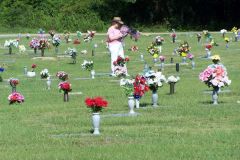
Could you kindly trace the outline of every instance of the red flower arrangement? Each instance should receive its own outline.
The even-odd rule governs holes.
[[[119,56],[118,56],[117,60],[112,63],[116,66],[120,66],[123,67],[127,61],[128,63],[129,61],[129,57],[123,58]]]
[[[32,67],[32,72],[34,72],[34,69],[38,66],[36,64],[32,64],[31,69]]]
[[[136,99],[140,99],[145,93],[146,92],[149,90],[149,86],[147,84],[146,80],[143,76],[137,75],[135,79],[135,82],[133,83],[134,89],[134,98]]]
[[[176,33],[172,33],[171,36],[171,37],[175,38],[176,37]]]
[[[9,79],[9,82],[12,87],[16,87],[19,83],[19,80],[14,78],[10,78],[12,79]]]
[[[209,50],[211,50],[213,46],[210,44],[206,44],[205,48]]]
[[[101,97],[89,98],[89,97],[85,99],[85,103],[89,109],[90,107],[94,113],[102,111],[102,107],[103,108],[108,106],[108,102]]]
[[[60,92],[61,90],[64,91],[66,93],[71,92],[72,91],[71,86],[72,85],[68,82],[62,82],[58,84],[60,85],[59,86]]]

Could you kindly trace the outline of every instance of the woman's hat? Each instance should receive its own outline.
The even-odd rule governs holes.
[[[114,17],[112,21],[112,22],[116,22],[122,25],[125,23],[121,20],[121,17]]]
[[[218,55],[214,55],[210,58],[213,60],[220,60],[220,56]]]

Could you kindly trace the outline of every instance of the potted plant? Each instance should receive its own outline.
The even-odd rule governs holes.
[[[100,124],[100,113],[102,110],[102,109],[107,107],[108,106],[108,102],[101,97],[98,97],[90,98],[89,97],[85,99],[85,103],[88,108],[91,108],[92,112],[92,120],[94,132],[93,133],[94,135],[98,135],[100,134],[99,130]]]

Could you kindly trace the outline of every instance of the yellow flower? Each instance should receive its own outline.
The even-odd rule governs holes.
[[[226,36],[224,40],[227,42],[229,42],[229,38],[227,37]]]
[[[210,58],[213,60],[220,60],[220,56],[218,55],[214,55]]]
[[[181,54],[182,57],[186,57],[187,55],[187,53],[183,52]]]

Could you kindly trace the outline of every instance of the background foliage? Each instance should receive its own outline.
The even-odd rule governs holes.
[[[237,11],[240,2],[236,0],[213,0],[209,1],[199,0],[149,0],[83,0],[79,1],[71,0],[4,0],[0,2],[0,24],[1,28],[10,28],[16,31],[17,29],[22,27],[32,29],[40,28],[41,27],[47,30],[51,29],[55,29],[59,31],[63,31],[66,29],[73,31],[80,30],[84,32],[88,29],[93,29],[99,31],[105,31],[109,23],[113,16],[121,16],[126,23],[132,26],[137,27],[141,30],[152,30],[156,27],[159,31],[159,27],[165,29],[177,28],[182,30],[197,29],[203,29],[218,30],[225,27],[229,30],[233,26],[238,26],[239,22],[235,19],[240,15]]]

